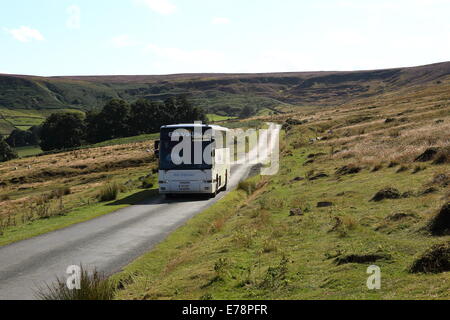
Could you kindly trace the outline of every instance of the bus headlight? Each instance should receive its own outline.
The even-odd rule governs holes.
[[[212,180],[204,180],[203,183],[210,184],[214,183],[213,182]]]
[[[157,183],[162,184],[166,184],[169,182],[167,181],[160,181]]]

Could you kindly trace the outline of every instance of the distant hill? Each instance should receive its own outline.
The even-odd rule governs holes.
[[[450,62],[436,64],[417,67],[380,70],[345,72],[307,72],[244,74],[182,74],[155,76],[85,76],[43,77],[0,74],[0,134],[6,134],[15,127],[26,128],[41,121],[48,114],[57,109],[73,109],[83,111],[97,109],[113,98],[119,98],[129,101],[145,98],[156,100],[163,100],[171,96],[188,93],[196,104],[207,109],[208,113],[233,116],[237,115],[244,106],[253,106],[259,113],[278,112],[284,109],[299,106],[318,106],[337,105],[359,98],[371,96],[390,91],[402,90],[441,81],[450,76]]]

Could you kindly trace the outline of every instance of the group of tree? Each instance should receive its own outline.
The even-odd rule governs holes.
[[[34,126],[26,130],[14,129],[11,133],[6,139],[6,141],[11,147],[15,148],[17,147],[34,146],[38,145],[40,141],[40,136],[41,126]]]
[[[255,108],[252,107],[248,105],[244,106],[239,114],[239,117],[243,119],[246,118],[248,118],[254,115],[255,113]]]
[[[80,147],[85,144],[95,143],[118,138],[133,136],[158,132],[161,126],[180,123],[191,123],[198,121],[207,122],[207,117],[203,109],[196,107],[184,96],[170,98],[163,102],[158,102],[141,99],[131,104],[119,99],[110,100],[100,112],[90,112],[86,114],[71,112],[51,114],[42,125],[32,127],[26,131],[18,129],[13,130],[6,139],[0,138],[0,162],[7,161],[18,157],[13,148],[39,145],[43,151],[70,149]]]
[[[39,144],[39,139],[41,126],[34,126],[25,131],[18,129],[14,129],[6,139],[0,136],[0,162],[8,161],[14,159],[18,157],[18,153],[13,149],[19,147],[31,146],[35,146]]]
[[[198,121],[207,122],[207,117],[203,110],[195,106],[184,96],[168,98],[164,103],[141,99],[131,104],[119,99],[114,99],[108,102],[100,112],[88,112],[85,117],[81,114],[75,113],[56,113],[47,118],[42,127],[40,135],[40,147],[45,151],[75,148],[87,143],[96,143],[112,139],[159,132],[160,126],[179,123],[191,123]]]
[[[0,162],[3,162],[8,161],[14,159],[18,157],[17,152],[16,153],[12,147],[0,136]]]

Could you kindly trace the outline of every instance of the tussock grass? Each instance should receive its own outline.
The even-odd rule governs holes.
[[[258,186],[258,182],[254,179],[249,179],[251,180],[241,181],[238,185],[238,189],[245,191],[248,195],[250,195],[254,193],[257,190]]]
[[[112,281],[109,280],[107,276],[94,269],[91,273],[83,267],[81,269],[80,289],[69,289],[65,280],[67,279],[57,278],[53,284],[48,284],[45,286],[38,289],[35,294],[37,299],[42,300],[81,300],[85,301],[90,300],[112,300],[116,289]]]
[[[344,237],[348,236],[349,232],[356,229],[358,224],[358,223],[354,217],[350,216],[343,216],[341,217],[334,217],[334,224],[332,228],[331,228],[329,232],[336,232],[339,236],[340,237]]]
[[[109,201],[116,200],[121,190],[121,186],[116,182],[109,182],[104,186],[100,189],[98,197],[100,202],[105,202]]]
[[[269,238],[267,239],[265,239],[262,246],[262,252],[264,253],[268,253],[277,252],[279,248],[279,245],[276,240]]]
[[[265,275],[263,279],[259,285],[259,287],[263,289],[276,290],[288,285],[287,277],[289,260],[284,254],[278,266],[268,268]]]

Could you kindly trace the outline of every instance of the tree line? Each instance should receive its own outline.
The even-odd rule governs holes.
[[[87,144],[91,144],[113,139],[159,132],[160,126],[181,123],[191,123],[198,121],[207,122],[207,116],[203,109],[196,107],[184,96],[170,98],[162,102],[150,101],[146,99],[140,99],[131,104],[121,99],[113,99],[106,104],[100,112],[92,111],[85,114],[72,112],[51,114],[42,125],[33,127],[26,131],[15,129],[5,141],[1,140],[0,145],[0,161],[6,161],[17,156],[6,147],[18,147],[39,144],[43,151],[50,151],[76,148]]]

